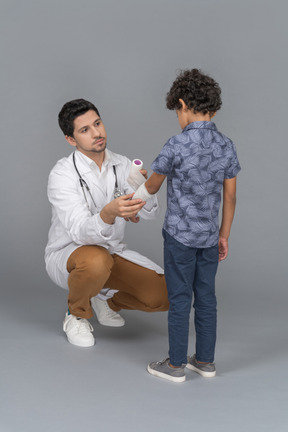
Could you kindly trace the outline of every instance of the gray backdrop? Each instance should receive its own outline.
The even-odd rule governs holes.
[[[36,430],[77,431],[80,424],[108,432],[116,425],[122,430],[145,430],[149,420],[151,430],[183,430],[186,424],[207,430],[249,430],[286,431],[288,422],[284,402],[287,397],[287,378],[280,373],[286,367],[287,351],[287,173],[287,17],[288,9],[286,0],[121,0],[23,0],[1,0],[0,12],[1,56],[1,269],[0,335],[1,347],[0,431]],[[196,380],[196,395],[191,382],[180,388],[149,377],[145,372],[146,361],[161,360],[167,348],[166,314],[150,315],[133,312],[124,315],[129,322],[119,337],[94,323],[100,342],[90,364],[86,364],[88,351],[72,350],[60,331],[66,305],[66,293],[51,282],[45,272],[43,257],[51,215],[46,196],[47,175],[56,161],[72,152],[57,124],[58,112],[66,101],[81,97],[91,100],[99,109],[107,131],[109,148],[132,158],[142,158],[147,169],[167,139],[180,131],[175,113],[165,109],[165,96],[179,69],[198,67],[210,74],[220,83],[223,93],[223,106],[215,119],[218,128],[235,141],[242,169],[239,175],[237,211],[231,235],[229,259],[220,265],[217,281],[220,331],[217,360],[223,376],[222,387],[208,388],[206,382]],[[161,228],[165,210],[165,185],[159,194],[163,207],[159,220],[127,225],[127,244],[162,265]],[[97,372],[97,367],[104,368],[106,378],[99,394],[99,382],[87,379]],[[209,418],[200,409],[206,401],[217,410]],[[193,410],[186,406],[190,394],[201,404]],[[85,363],[85,384],[78,379],[70,380],[72,374],[78,377]],[[180,418],[173,414],[173,401],[183,408]],[[109,378],[119,386],[111,392]],[[72,370],[66,370],[72,358],[74,362]],[[267,374],[275,377],[267,385]],[[237,385],[232,380],[238,370]],[[132,368],[134,381],[129,388]],[[93,412],[94,402],[100,411]],[[146,360],[144,350],[151,351]]]

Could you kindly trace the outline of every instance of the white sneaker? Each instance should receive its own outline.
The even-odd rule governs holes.
[[[68,340],[71,344],[76,345],[82,347],[89,347],[94,345],[95,341],[93,334],[92,335],[93,328],[87,319],[82,318],[78,318],[72,314],[68,315],[67,311],[63,324],[63,329],[67,336]]]
[[[125,322],[125,320],[117,313],[111,309],[106,301],[101,300],[96,297],[90,298],[91,304],[96,314],[98,320],[101,325],[109,326],[114,327],[119,327],[124,326]]]

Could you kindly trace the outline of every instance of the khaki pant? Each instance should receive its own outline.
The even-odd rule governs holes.
[[[113,297],[108,300],[109,307],[116,312],[122,309],[138,310],[150,312],[159,311],[166,311],[169,307],[165,279],[164,275],[159,275],[155,271],[145,268],[126,260],[115,254],[111,255],[105,248],[98,246],[91,245],[77,248],[70,256],[67,262],[67,269],[69,273],[68,284],[69,289],[68,306],[71,314],[83,318],[90,318],[94,315],[90,303],[90,299],[100,293],[102,288],[108,288],[118,290]]]

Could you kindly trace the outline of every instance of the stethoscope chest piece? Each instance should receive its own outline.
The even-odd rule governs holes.
[[[121,193],[120,189],[116,188],[114,190],[114,199],[119,198],[121,195],[122,197],[122,191]]]
[[[115,177],[115,181],[114,194],[114,199],[118,198],[123,195],[122,194],[122,193],[119,188],[118,185],[116,170],[115,164],[114,166],[113,164],[113,169]]]

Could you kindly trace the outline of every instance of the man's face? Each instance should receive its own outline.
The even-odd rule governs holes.
[[[99,116],[92,110],[88,110],[85,114],[81,115],[74,119],[74,128],[73,137],[66,137],[67,141],[73,146],[74,146],[81,152],[87,156],[91,158],[91,153],[101,153],[105,150],[107,142],[107,137],[103,122]]]

